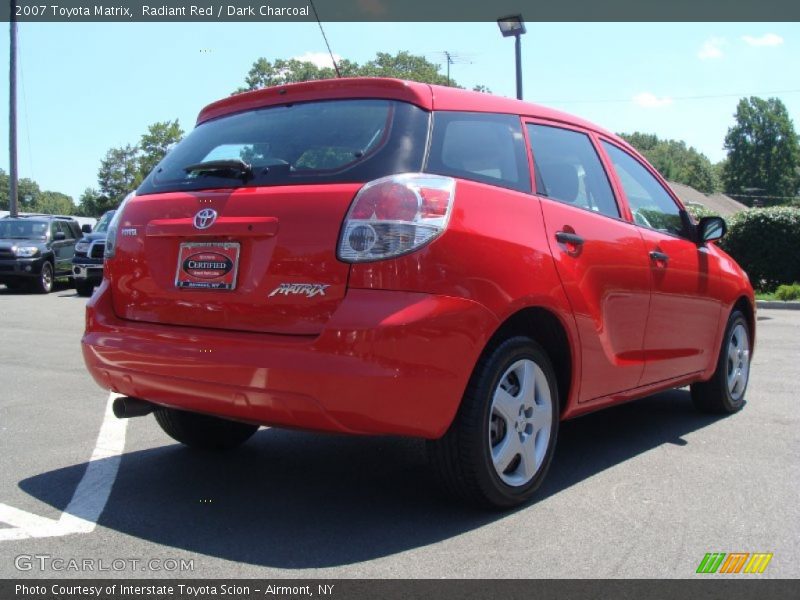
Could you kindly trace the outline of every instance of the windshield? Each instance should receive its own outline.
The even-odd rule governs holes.
[[[95,233],[106,233],[110,222],[114,215],[115,211],[111,210],[104,213],[96,224],[92,232]]]
[[[45,239],[47,232],[47,222],[41,221],[34,221],[22,219],[2,219],[0,222],[0,238],[11,239]]]
[[[239,186],[281,185],[298,183],[361,182],[396,173],[421,170],[428,124],[428,113],[410,104],[390,100],[360,99],[320,101],[275,106],[233,114],[201,124],[169,153],[144,182],[138,191],[139,195],[167,191]],[[212,161],[243,161],[252,169],[198,168]]]

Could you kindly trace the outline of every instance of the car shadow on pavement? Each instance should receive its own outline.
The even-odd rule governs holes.
[[[442,493],[426,462],[424,443],[418,440],[321,435],[265,428],[240,449],[220,455],[190,450],[175,444],[125,454],[111,495],[98,524],[146,541],[237,562],[277,568],[313,568],[334,567],[386,556],[442,541],[503,518],[508,514],[466,508]],[[688,445],[684,437],[718,419],[696,413],[686,390],[674,390],[562,424],[557,451],[549,474],[536,499],[542,500],[662,444]],[[35,476],[19,483],[24,492],[63,510],[85,469],[86,463]],[[536,519],[537,503],[518,508]]]
[[[53,283],[53,287],[51,293],[55,294],[59,292],[67,292],[65,293],[59,294],[59,297],[65,297],[77,296],[77,294],[72,283],[66,280],[58,279]],[[43,295],[24,287],[12,289],[4,285],[0,284],[0,296],[5,295],[17,295],[22,296],[24,295],[39,296]]]

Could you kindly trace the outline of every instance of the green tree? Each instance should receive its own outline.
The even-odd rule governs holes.
[[[10,204],[9,199],[10,197],[10,179],[7,173],[0,167],[0,210],[10,210]]]
[[[18,208],[20,212],[32,212],[50,214],[60,214],[71,215],[75,213],[76,208],[71,197],[60,192],[42,191],[38,183],[29,178],[21,178],[18,182]],[[0,207],[4,210],[10,209],[10,178],[4,170],[0,168]]]
[[[273,63],[264,58],[260,58],[254,62],[245,79],[245,86],[237,89],[236,93],[285,84],[314,80],[330,79],[336,77],[336,71],[331,67],[319,67],[311,62],[294,59],[276,59]],[[352,77],[360,75],[359,67],[356,63],[343,59],[337,62],[342,77]]]
[[[683,141],[659,139],[656,135],[636,132],[630,134],[619,135],[645,156],[650,163],[668,180],[688,185],[704,193],[713,193],[719,189],[719,181],[712,164],[707,157],[692,147],[688,147]]]
[[[102,215],[106,211],[117,207],[118,203],[114,201],[97,190],[93,188],[86,188],[79,200],[79,206],[78,211],[80,215],[97,218]]]
[[[35,207],[35,212],[50,214],[73,215],[76,211],[76,207],[71,196],[59,192],[45,191],[38,196]]]
[[[38,212],[36,208],[41,192],[39,185],[30,178],[22,178],[18,180],[18,208],[20,212]]]
[[[359,75],[369,77],[386,77],[403,79],[441,85],[447,85],[458,87],[452,78],[448,81],[446,75],[439,74],[439,65],[430,62],[422,56],[413,55],[406,51],[402,51],[394,55],[378,51],[376,58],[366,63],[361,67]]]
[[[140,152],[138,169],[143,178],[147,176],[173,146],[182,139],[184,133],[177,120],[171,121],[157,122],[149,126],[147,133],[142,135],[139,145]]]
[[[342,77],[389,77],[442,85],[448,85],[447,77],[439,73],[440,65],[431,62],[421,56],[414,55],[406,51],[401,51],[394,55],[388,53],[378,52],[375,58],[361,65],[343,58],[337,62]],[[235,93],[291,83],[336,78],[336,73],[332,67],[319,67],[313,63],[294,59],[277,59],[271,62],[265,58],[260,58],[254,62],[245,79],[245,86],[237,89]],[[453,87],[460,87],[451,77],[449,85]],[[490,91],[483,86],[479,86],[481,91]]]
[[[620,133],[619,135],[640,152],[645,155],[655,149],[660,142],[659,138],[654,134],[648,134],[639,132],[635,132],[631,134]]]
[[[777,98],[764,99],[756,97],[740,99],[735,114],[736,123],[729,129],[725,139],[725,145],[728,155],[723,175],[726,191],[747,204],[752,204],[753,192],[762,196],[763,204],[770,205],[789,203],[790,199],[796,196],[800,187],[800,176],[797,171],[800,164],[800,145],[793,124],[783,103]]]
[[[140,154],[137,146],[127,145],[119,148],[111,148],[102,160],[98,175],[98,181],[101,193],[117,206],[128,193],[137,188],[143,178],[139,169],[140,161]]]
[[[98,189],[88,187],[81,196],[79,202],[79,211],[82,215],[97,217],[106,211],[117,207],[128,193],[136,189],[167,153],[171,147],[182,139],[184,133],[177,120],[152,123],[141,137],[138,144],[109,149],[102,160],[98,174]]]

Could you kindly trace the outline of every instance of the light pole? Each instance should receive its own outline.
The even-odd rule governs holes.
[[[522,85],[521,46],[520,36],[526,33],[525,25],[521,15],[514,15],[498,19],[497,23],[503,37],[515,36],[516,81],[516,85],[517,99],[523,99]]]
[[[10,32],[9,88],[9,160],[10,164],[9,175],[10,188],[9,201],[9,211],[11,217],[16,217],[18,213],[18,175],[17,152],[17,117],[16,113],[17,105],[16,89],[17,77],[17,26],[13,5],[9,16]]]

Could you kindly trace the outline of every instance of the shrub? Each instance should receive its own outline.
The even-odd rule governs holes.
[[[700,204],[696,203],[689,202],[684,204],[687,210],[697,223],[701,218],[709,216],[719,216],[717,213]]]
[[[782,285],[778,287],[775,293],[776,298],[783,301],[787,301],[800,300],[800,283],[794,283],[790,285]]]
[[[741,212],[728,219],[728,233],[721,241],[720,246],[733,257],[748,274],[754,287],[766,291],[774,290],[779,285],[800,281],[800,213],[800,209],[789,207],[772,207],[763,209],[753,209]]]

